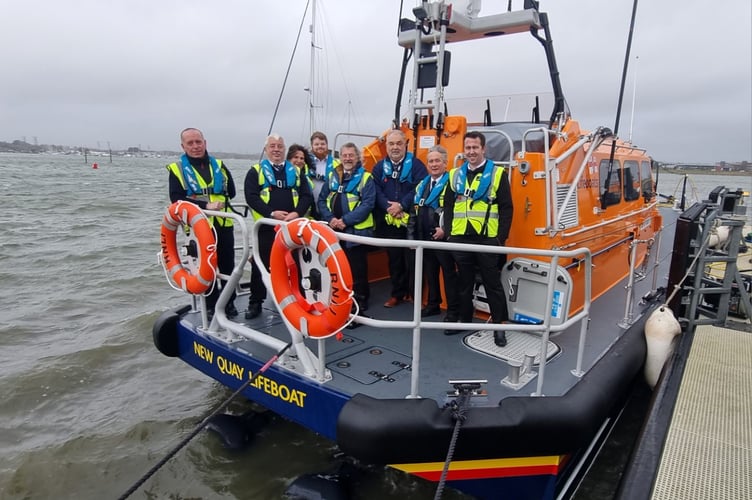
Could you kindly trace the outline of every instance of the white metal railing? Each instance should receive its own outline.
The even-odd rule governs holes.
[[[225,311],[225,307],[242,276],[244,268],[252,251],[256,262],[261,262],[257,244],[250,244],[258,241],[258,234],[259,224],[251,224],[251,238],[244,218],[240,215],[233,213],[205,210],[208,216],[228,217],[233,219],[235,226],[241,229],[241,242],[242,254],[240,260],[237,260],[232,273],[227,277],[227,282],[216,303],[214,316],[205,332],[226,341],[221,335],[220,328],[224,329],[234,335],[253,341],[277,351],[282,349],[288,343],[274,337],[227,318]],[[324,382],[329,376],[324,366],[324,357],[317,359],[305,344],[303,335],[292,328],[288,328],[292,345],[287,354],[283,355],[282,361],[289,360],[290,355],[296,355],[305,375]],[[262,264],[261,269],[267,289],[271,290],[271,282]],[[262,220],[268,223],[272,222],[271,218]]]
[[[551,270],[547,285],[547,297],[544,311],[551,311],[557,275],[556,271],[560,259],[578,258],[584,265],[583,309],[560,324],[551,324],[551,314],[545,314],[542,324],[483,324],[484,330],[501,331],[513,330],[540,334],[540,359],[537,387],[534,395],[543,395],[548,339],[578,323],[580,330],[576,363],[571,372],[578,377],[583,375],[583,360],[590,313],[592,283],[591,279],[592,257],[590,250],[586,248],[567,250],[541,250],[512,247],[493,247],[459,243],[412,240],[391,240],[336,233],[340,240],[378,247],[410,248],[415,251],[415,273],[413,297],[422,297],[422,276],[423,254],[425,249],[477,252],[543,257],[550,259]],[[212,211],[205,211],[208,216],[231,217],[241,231],[242,255],[230,276],[224,276],[228,281],[217,302],[214,317],[209,325],[203,329],[204,333],[228,342],[234,340],[222,337],[223,329],[238,337],[244,338],[276,350],[281,349],[287,342],[226,318],[224,308],[240,280],[251,253],[261,263],[257,242],[259,229],[264,225],[279,225],[279,221],[264,218],[251,222],[250,231],[242,217],[236,214]],[[421,320],[421,300],[414,300],[412,320],[386,320],[355,316],[350,321],[378,328],[412,329],[412,366],[410,391],[406,398],[420,398],[420,378],[422,329],[478,329],[479,323],[450,323]],[[292,344],[291,353],[297,356],[299,368],[305,376],[324,382],[332,376],[325,367],[326,339],[317,339],[317,353],[313,353],[304,343],[304,335],[298,331],[281,315],[287,326]],[[271,277],[263,265],[259,267],[267,288],[271,291]]]
[[[423,253],[424,249],[463,251],[550,257],[551,269],[547,286],[547,297],[544,311],[551,311],[559,259],[580,257],[585,263],[585,282],[583,290],[583,309],[560,324],[552,326],[550,314],[545,314],[545,320],[540,324],[483,324],[483,330],[504,331],[511,330],[541,334],[540,360],[537,389],[534,395],[541,395],[545,374],[547,345],[551,334],[558,334],[580,321],[580,337],[578,347],[577,362],[571,373],[579,377],[583,374],[582,366],[590,309],[592,284],[591,279],[592,257],[589,249],[583,248],[564,251],[540,250],[512,247],[493,247],[459,243],[407,240],[389,240],[342,234],[338,234],[342,240],[351,241],[374,246],[410,248],[415,250],[415,287],[413,293],[414,297],[422,297],[422,269]],[[478,327],[478,323],[449,323],[430,321],[422,321],[420,317],[421,302],[417,300],[413,302],[413,319],[409,321],[381,320],[370,318],[356,317],[353,321],[367,325],[382,328],[413,328],[413,334],[411,392],[407,397],[419,397],[421,328],[434,328],[465,330]]]

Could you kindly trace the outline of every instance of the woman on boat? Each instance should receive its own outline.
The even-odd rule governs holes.
[[[331,171],[320,192],[317,204],[321,220],[325,221],[334,230],[362,236],[373,236],[374,226],[373,210],[376,198],[376,189],[372,175],[362,167],[359,149],[354,143],[350,142],[343,145],[340,150],[341,163]],[[368,281],[367,246],[350,242],[344,242],[344,249],[350,263],[353,279],[354,294],[360,311],[367,311],[370,292]]]
[[[444,207],[444,199],[449,177],[447,170],[448,152],[443,146],[437,145],[430,148],[427,155],[427,163],[428,175],[416,187],[413,208],[408,225],[408,239],[435,241],[446,241],[446,235],[441,225],[441,219]],[[459,311],[458,278],[454,261],[449,251],[429,249],[425,249],[423,255],[423,274],[428,290],[427,305],[421,310],[421,317],[439,315],[442,300],[439,272],[443,274],[447,306],[446,322],[458,322]],[[446,332],[454,333],[453,329]]]
[[[295,143],[290,146],[287,153],[286,159],[301,170],[301,172],[307,172],[309,167],[308,163],[308,159],[309,155],[308,150],[303,146],[299,144]]]
[[[305,173],[305,177],[307,180],[312,193],[314,189],[314,182],[308,177],[307,172],[309,172],[309,162],[310,154],[306,148],[299,144],[295,143],[289,146],[286,159],[296,167],[299,168],[301,173]],[[316,197],[314,195],[310,210],[303,216],[307,217],[314,220],[316,211],[315,204]]]

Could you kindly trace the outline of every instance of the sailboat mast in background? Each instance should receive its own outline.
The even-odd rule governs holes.
[[[314,92],[315,76],[315,52],[317,48],[316,43],[316,34],[315,30],[316,22],[316,0],[312,0],[311,21],[310,29],[311,37],[311,45],[309,85],[308,91],[309,99],[308,105],[309,111],[309,127],[308,134],[309,138],[315,129],[315,107],[316,109]]]

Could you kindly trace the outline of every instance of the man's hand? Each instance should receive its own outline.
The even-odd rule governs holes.
[[[403,210],[401,204],[397,201],[391,201],[388,206],[387,209],[387,213],[391,215],[396,218],[401,218]]]
[[[343,222],[341,218],[332,218],[329,222],[329,226],[332,228],[336,230],[344,230],[346,227],[345,223]]]
[[[217,202],[207,202],[206,207],[207,210],[222,210],[225,206],[224,202],[219,201]]]

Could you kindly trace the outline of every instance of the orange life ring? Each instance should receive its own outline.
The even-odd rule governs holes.
[[[161,229],[161,249],[162,259],[170,281],[183,291],[193,294],[202,294],[209,290],[215,280],[217,263],[216,240],[214,232],[207,217],[198,206],[193,203],[181,200],[174,203],[168,207],[163,218]],[[177,240],[177,231],[185,225],[189,226],[197,241],[198,251],[198,269],[194,274],[183,265],[178,249]]]
[[[280,226],[274,240],[270,257],[270,271],[274,300],[278,304],[282,314],[292,326],[305,335],[315,338],[325,338],[337,334],[347,323],[353,302],[352,285],[352,276],[349,262],[333,230],[326,223],[299,218]],[[309,248],[329,273],[330,291],[327,304],[321,302],[311,303],[299,292],[297,265],[292,257],[292,249]]]

